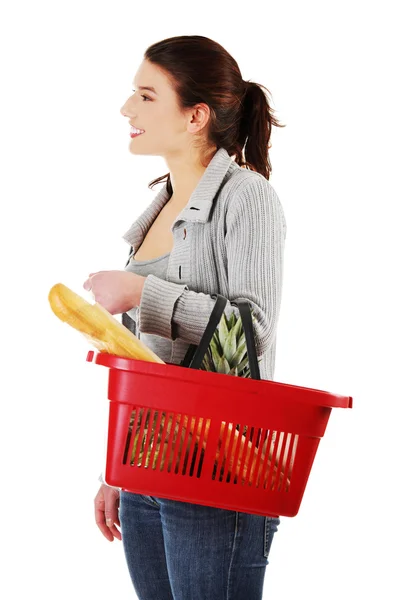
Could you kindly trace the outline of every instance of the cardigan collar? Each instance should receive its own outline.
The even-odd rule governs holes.
[[[208,220],[211,209],[220,187],[229,169],[240,168],[224,148],[219,148],[209,163],[193,193],[191,195],[187,204],[172,224],[171,231],[179,221],[187,221],[204,223]],[[139,247],[155,219],[170,197],[167,191],[167,185],[166,182],[159,191],[154,199],[147,208],[122,237],[126,242],[132,246],[134,253]]]

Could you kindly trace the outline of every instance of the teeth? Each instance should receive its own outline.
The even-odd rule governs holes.
[[[144,130],[140,130],[132,126],[131,127],[131,133],[144,133]]]

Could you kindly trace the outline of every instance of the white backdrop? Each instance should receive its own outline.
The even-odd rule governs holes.
[[[285,599],[299,597],[349,600],[380,594],[388,600],[398,598],[397,557],[399,495],[396,490],[398,391],[398,224],[399,100],[396,56],[397,29],[392,2],[336,1],[251,2],[240,11],[237,6],[205,1],[199,4],[88,1],[50,2],[15,2],[0,13],[1,75],[1,304],[2,312],[1,495],[3,572],[0,585],[7,600],[26,598],[135,598],[120,541],[107,542],[95,525],[93,501],[99,485],[97,478],[104,465],[108,408],[106,369],[85,362],[89,344],[76,332],[56,319],[47,302],[48,291],[59,281],[90,299],[82,286],[90,271],[124,268],[129,248],[121,236],[155,196],[147,183],[168,171],[162,158],[130,155],[129,127],[119,111],[130,92],[133,78],[148,45],[174,35],[202,34],[220,42],[238,61],[243,77],[261,83],[271,91],[277,118],[287,127],[272,131],[271,181],[284,207],[288,227],[285,254],[284,287],[278,334],[275,380],[354,397],[354,409],[334,409],[320,445],[299,513],[294,519],[283,517],[273,542],[265,582],[264,598]]]

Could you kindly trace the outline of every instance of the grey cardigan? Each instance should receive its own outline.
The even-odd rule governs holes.
[[[188,202],[171,227],[174,239],[165,281],[151,274],[145,280],[140,306],[126,313],[135,318],[139,332],[165,337],[173,342],[172,362],[179,365],[190,344],[199,344],[215,302],[210,295],[218,293],[232,300],[244,298],[250,302],[256,322],[254,323],[257,354],[260,359],[260,375],[262,379],[273,379],[275,365],[276,337],[282,290],[284,245],[286,236],[286,221],[279,198],[268,180],[259,173],[240,167],[229,155],[225,149],[220,148],[213,157]],[[135,253],[158,214],[170,197],[164,184],[153,201],[122,237]],[[225,311],[227,318],[234,310],[237,315],[239,310],[228,302]]]

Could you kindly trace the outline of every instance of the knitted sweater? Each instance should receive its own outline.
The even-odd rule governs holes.
[[[255,318],[254,327],[257,354],[260,359],[260,375],[262,379],[273,379],[275,365],[276,337],[282,290],[284,247],[286,235],[286,221],[279,198],[269,181],[259,173],[240,167],[224,148],[220,148],[213,157],[188,202],[171,226],[174,244],[169,257],[166,281],[150,273],[146,278],[139,307],[126,313],[134,317],[140,332],[169,339],[172,343],[170,362],[178,365],[183,358],[190,343],[198,345],[206,327],[215,302],[210,295],[218,293],[229,299],[224,313],[228,318],[233,310],[237,316],[239,310],[228,302],[243,297],[249,301]],[[134,254],[141,244],[154,220],[170,197],[164,184],[148,207],[123,236]],[[123,322],[126,326],[129,321],[124,316]]]

